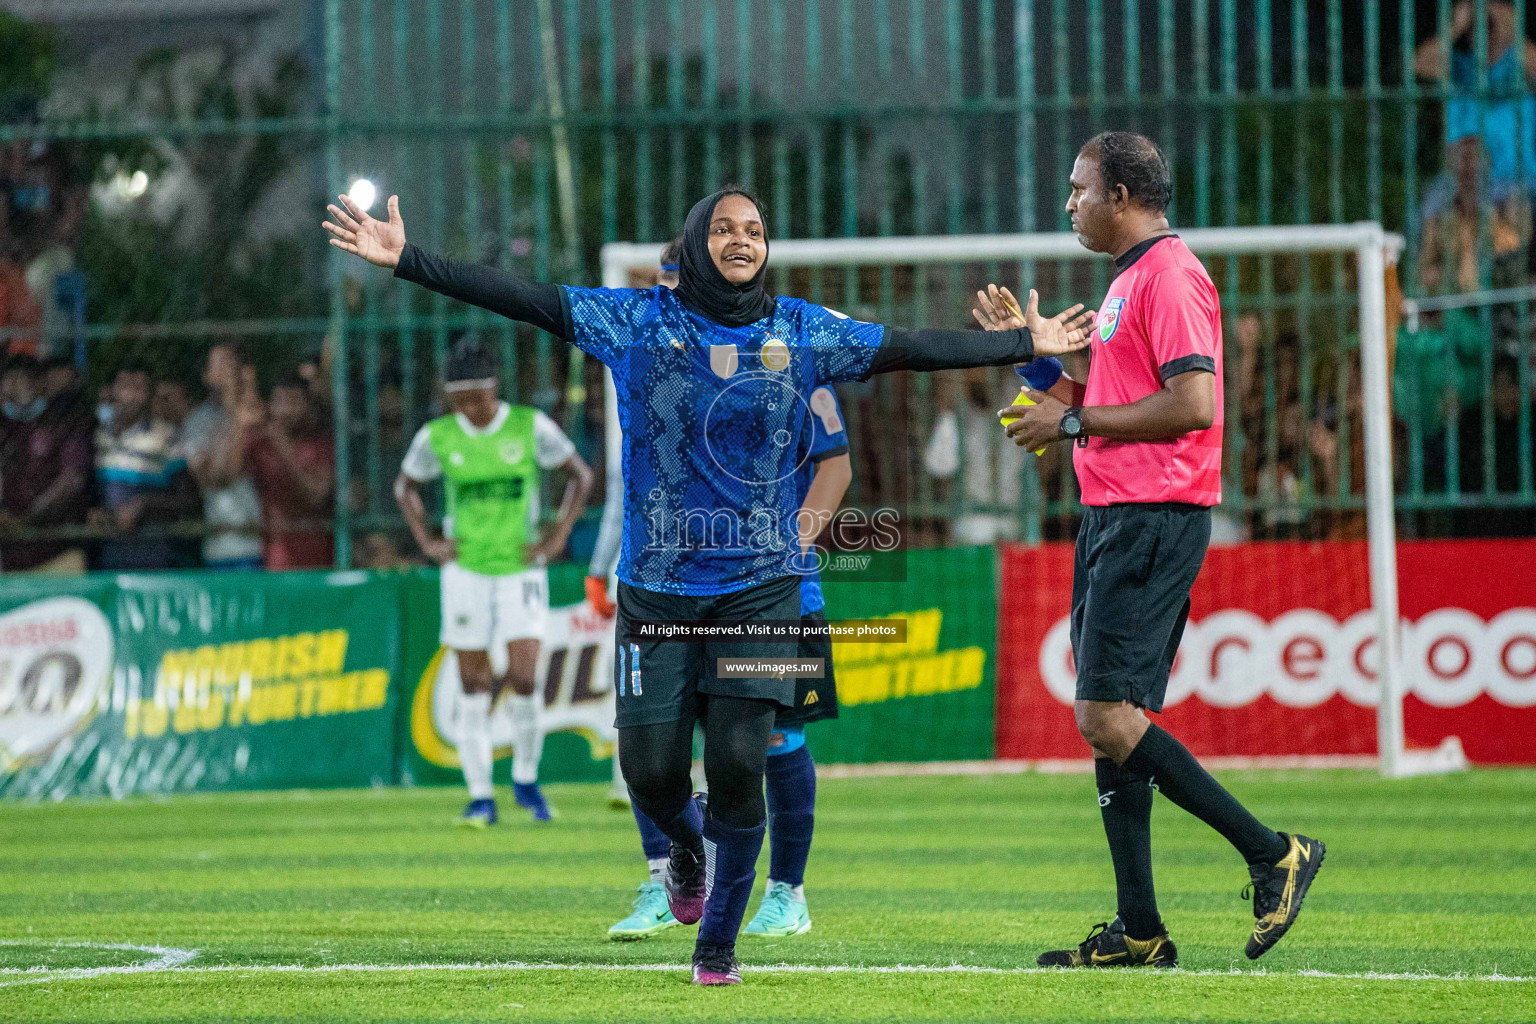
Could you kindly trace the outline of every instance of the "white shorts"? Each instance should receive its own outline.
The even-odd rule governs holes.
[[[463,568],[454,561],[443,565],[440,573],[441,613],[440,643],[456,650],[489,650],[520,639],[542,639],[548,622],[548,578],[546,568],[528,569],[520,573],[489,577]]]

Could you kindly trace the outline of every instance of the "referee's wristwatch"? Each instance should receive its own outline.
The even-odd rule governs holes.
[[[1075,440],[1079,446],[1085,445],[1088,437],[1083,432],[1082,414],[1083,410],[1081,406],[1074,406],[1066,409],[1059,422],[1059,430],[1062,439]]]

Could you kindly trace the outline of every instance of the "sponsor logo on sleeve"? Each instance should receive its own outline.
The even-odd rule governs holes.
[[[820,418],[824,431],[830,435],[843,431],[843,424],[840,418],[838,406],[835,397],[830,389],[826,387],[819,387],[811,394],[810,409]]]

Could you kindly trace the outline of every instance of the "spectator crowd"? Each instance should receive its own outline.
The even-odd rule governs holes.
[[[36,142],[0,144],[0,571],[315,568],[331,565],[337,486],[326,372],[314,363],[268,380],[231,339],[212,345],[196,383],[127,360],[90,395],[78,369],[84,349],[85,284],[72,255],[91,202],[90,184],[60,151]],[[1528,289],[1536,279],[1532,202],[1536,187],[1536,44],[1519,36],[1516,7],[1507,0],[1486,0],[1486,25],[1475,25],[1477,4],[1460,0],[1450,7],[1449,33],[1420,39],[1410,70],[1426,88],[1444,84],[1444,158],[1404,220],[1411,250],[1400,279],[1426,312],[1399,325],[1391,344],[1395,477],[1411,509],[1404,531],[1437,536],[1536,533],[1536,510],[1517,501],[1536,454],[1521,447],[1522,430],[1536,423],[1530,384],[1536,303],[1477,298],[1488,289]],[[1215,528],[1219,539],[1363,537],[1363,406],[1354,342],[1288,313],[1258,315],[1237,296],[1227,297],[1227,494]],[[843,389],[855,452],[857,500],[872,506],[906,495],[944,505],[944,514],[912,535],[920,542],[984,544],[1017,538],[1025,486],[1056,508],[1069,507],[1076,490],[1067,447],[1058,445],[1039,460],[1025,459],[1000,439],[995,412],[1015,395],[1018,381],[1003,370],[951,375],[939,383],[931,421],[903,388],[891,388],[882,407],[871,384]],[[412,424],[398,364],[377,375],[372,422],[347,424],[356,445],[386,463],[402,452]],[[385,472],[346,481],[348,505],[374,520],[394,514]],[[405,562],[397,537],[384,531],[359,533],[355,548],[358,564],[393,567]],[[575,437],[587,449],[602,436],[601,381],[594,373]],[[891,444],[891,418],[906,426],[910,451]],[[1045,524],[1046,538],[1069,537],[1071,522]],[[1486,67],[1479,67],[1477,36],[1486,40]],[[1023,475],[1038,469],[1039,489]]]
[[[0,570],[76,572],[91,568],[125,571],[199,567],[216,570],[325,568],[332,564],[333,540],[329,527],[335,492],[333,433],[314,374],[281,376],[263,388],[237,342],[224,340],[211,347],[204,366],[201,401],[194,405],[193,390],[185,381],[158,375],[145,363],[123,362],[91,403],[69,359],[40,360],[26,352],[9,354],[0,375]]]

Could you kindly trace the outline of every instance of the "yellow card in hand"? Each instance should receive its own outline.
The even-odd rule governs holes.
[[[1030,389],[1026,385],[1020,392],[1013,404],[1018,405],[1032,406],[1036,404],[1027,396]],[[1016,416],[1004,416],[1000,417],[1001,423],[1005,426],[1020,417]],[[1038,456],[1042,456],[1045,450],[1043,447],[1033,452]]]

